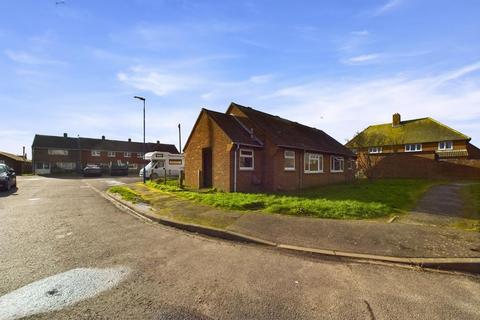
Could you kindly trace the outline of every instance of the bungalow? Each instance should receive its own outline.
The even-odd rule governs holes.
[[[417,119],[401,121],[400,113],[395,113],[392,118],[392,122],[388,123],[370,126],[358,134],[345,145],[357,154],[359,172],[362,172],[373,177],[432,178],[466,178],[471,175],[480,177],[480,150],[470,143],[471,138],[466,135],[439,122],[429,117]]]
[[[9,166],[10,168],[14,169],[17,175],[19,175],[31,173],[32,167],[31,161],[26,159],[26,154],[22,155],[16,155],[9,153],[1,151],[0,152],[0,164],[5,164]]]
[[[354,164],[355,155],[347,148],[323,131],[294,122],[247,107],[232,103],[224,114],[202,108],[184,148],[185,158],[185,185],[196,188],[216,188],[227,192],[236,191],[246,192],[290,190],[353,180],[355,175]]]

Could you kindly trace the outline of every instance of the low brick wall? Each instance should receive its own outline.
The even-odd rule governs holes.
[[[434,154],[421,154],[417,155],[407,154],[390,154],[378,156],[379,157],[372,171],[373,177],[378,178],[419,178],[448,179],[480,179],[480,159],[456,159],[440,160],[436,159]]]

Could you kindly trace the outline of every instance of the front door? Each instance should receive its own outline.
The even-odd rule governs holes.
[[[211,148],[204,148],[202,151],[202,162],[203,180],[203,184],[201,187],[205,188],[209,188],[212,187],[212,152]]]

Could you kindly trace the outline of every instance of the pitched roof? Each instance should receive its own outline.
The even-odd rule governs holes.
[[[116,151],[143,152],[143,142],[135,142],[104,139],[86,138],[81,137],[77,138],[73,137],[53,136],[36,134],[32,146],[34,148],[48,148],[71,149],[95,150]],[[163,151],[177,154],[178,151],[174,144],[150,143],[146,143],[146,152],[155,151]]]
[[[22,156],[18,156],[13,154],[1,151],[0,150],[0,155],[7,157],[15,161],[23,162],[27,162],[29,160],[24,159]]]
[[[240,109],[257,127],[262,129],[272,142],[278,146],[309,150],[310,151],[315,151],[350,156],[354,156],[351,151],[336,140],[323,131],[315,128],[310,127],[276,116],[253,109],[249,107],[242,106],[232,102],[227,112],[234,107]]]
[[[431,118],[427,117],[405,121],[401,121],[399,125],[394,127],[391,123],[370,126],[364,130],[347,143],[346,146],[353,148],[357,147],[380,146],[414,143],[422,143],[443,141],[464,140],[470,140],[469,137]]]
[[[248,131],[241,123],[238,119],[231,115],[210,110],[204,109],[202,110],[211,118],[212,118],[232,141],[232,142],[240,144],[258,146],[262,146],[261,142]]]

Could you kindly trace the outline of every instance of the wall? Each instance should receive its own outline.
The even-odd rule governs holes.
[[[191,187],[199,189],[202,185],[202,150],[205,148],[212,148],[212,184],[214,188],[225,191],[231,191],[232,186],[231,177],[231,168],[234,168],[230,164],[232,160],[231,154],[233,145],[231,141],[212,119],[209,118],[205,112],[202,112],[194,128],[187,146],[184,150],[185,156],[185,185]]]
[[[10,167],[15,171],[16,175],[19,175],[27,173],[31,173],[31,163],[29,162],[17,161],[9,157],[0,154],[0,163],[3,163]]]
[[[420,178],[443,179],[480,179],[480,160],[476,159],[459,159],[437,160],[434,153],[414,154],[400,153],[378,156],[378,160],[372,171],[373,178]]]

